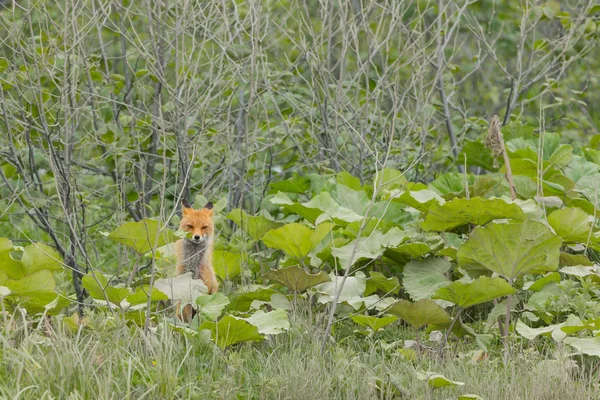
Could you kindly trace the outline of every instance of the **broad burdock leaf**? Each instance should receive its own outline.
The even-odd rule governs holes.
[[[173,278],[167,278],[157,279],[154,283],[154,290],[159,290],[172,300],[179,300],[181,307],[191,303],[195,307],[197,298],[202,295],[208,294],[208,289],[201,279],[192,279],[192,275],[189,272]]]
[[[172,242],[177,241],[178,237],[172,232],[164,227],[158,221],[150,219],[144,219],[137,222],[128,222],[121,225],[114,231],[107,235],[109,238],[134,249],[139,254],[143,254]]]
[[[464,309],[479,304],[491,301],[497,298],[515,293],[515,289],[505,280],[501,278],[491,278],[482,276],[472,281],[467,283],[456,281],[448,285],[437,290],[433,298],[445,300],[451,302]]]
[[[242,255],[240,253],[236,253],[228,251],[215,250],[213,253],[213,267],[215,272],[217,276],[223,280],[232,279],[238,276],[241,272]]]
[[[307,208],[320,210],[321,213],[315,222],[317,225],[325,221],[333,221],[339,224],[349,223],[362,220],[363,216],[358,214],[352,210],[341,206],[332,198],[330,194],[326,192],[321,193],[302,205]]]
[[[407,181],[402,172],[398,170],[389,168],[385,168],[377,172],[375,179],[375,187],[380,188],[380,192],[403,188]]]
[[[279,192],[268,200],[273,204],[281,206],[290,213],[295,214],[300,216],[311,223],[315,223],[318,217],[322,214],[321,210],[306,207],[299,203],[292,200],[284,193]]]
[[[444,387],[455,386],[463,386],[464,384],[463,382],[453,381],[450,380],[441,374],[435,373],[429,373],[417,372],[417,377],[419,380],[426,381],[431,388],[436,389]]]
[[[398,294],[401,288],[399,281],[397,277],[393,277],[387,278],[380,272],[373,271],[369,273],[369,277],[366,282],[366,287],[364,295],[367,296],[378,291],[380,291],[386,294]]]
[[[317,226],[314,230],[302,224],[297,223],[287,224],[280,228],[269,231],[262,239],[265,245],[269,247],[281,250],[297,260],[303,260],[311,251],[315,249],[318,245],[330,232],[333,227],[333,224],[326,222]]]
[[[556,270],[558,266],[561,240],[550,231],[548,227],[541,223],[533,221],[526,221],[521,223],[499,224],[491,224],[485,227],[476,227],[469,238],[459,247],[457,255],[458,265],[470,272],[477,273],[495,272],[510,281],[519,276],[528,273],[537,273]]]
[[[233,209],[226,217],[233,221],[255,241],[259,241],[266,233],[281,226],[281,224],[271,220],[262,215],[250,216],[240,209]]]
[[[374,230],[369,236],[362,236],[338,248],[331,248],[332,255],[338,258],[342,267],[345,268],[351,263],[353,264],[362,259],[374,259],[380,257],[387,248],[396,248],[409,238],[408,234],[396,227],[394,227],[384,234],[378,230]]]
[[[365,315],[354,315],[350,317],[354,322],[362,326],[368,327],[374,331],[378,331],[382,329],[393,322],[397,321],[398,317],[394,316],[386,316],[380,317]]]
[[[331,279],[325,272],[321,271],[317,274],[311,274],[299,267],[294,266],[275,270],[271,270],[266,273],[264,277],[281,284],[285,286],[293,292],[298,293],[304,292],[307,289],[322,283],[331,281]]]
[[[159,290],[152,290],[150,294],[150,289],[148,285],[143,285],[142,287],[138,287],[136,291],[132,294],[130,294],[126,297],[126,301],[132,306],[145,305],[147,304],[148,297],[150,297],[152,302],[156,301],[160,301],[169,300],[168,296],[167,296]]]
[[[108,280],[100,272],[91,272],[95,275],[87,275],[82,278],[82,283],[85,289],[87,289],[94,300],[106,301],[107,298],[110,303],[119,306],[129,295],[129,290],[126,288],[117,288],[108,284]]]
[[[547,218],[549,225],[553,228],[556,235],[560,237],[564,243],[570,244],[577,243],[585,243],[588,239],[591,233],[591,225],[594,219],[584,211],[578,208],[564,208],[552,212]]]
[[[7,287],[11,292],[10,297],[18,296],[34,296],[39,292],[54,292],[55,286],[55,281],[51,271],[47,270],[42,270],[18,280],[7,279],[3,285]]]
[[[405,265],[403,275],[403,284],[406,291],[414,301],[425,299],[430,299],[436,292],[440,288],[448,285],[452,282],[444,275],[451,269],[451,263],[443,259],[431,257],[421,261],[413,260]]]
[[[251,309],[252,305],[255,301],[262,302],[269,302],[273,300],[273,296],[280,293],[270,288],[261,287],[249,292],[239,294],[231,299],[229,304],[227,308],[228,311],[235,311],[246,312]]]
[[[484,400],[484,398],[478,395],[474,394],[463,394],[458,397],[458,400]]]
[[[433,190],[421,190],[419,191],[406,191],[399,196],[398,200],[403,203],[418,210],[423,212],[427,212],[432,206],[439,206],[444,204],[445,200]]]
[[[281,181],[271,183],[269,186],[272,192],[278,191],[292,193],[304,193],[310,189],[310,182],[311,182],[309,177],[302,176],[297,173],[293,173],[291,178]]]
[[[574,348],[579,352],[587,355],[600,357],[600,337],[588,338],[584,338],[568,337],[563,340],[563,342]]]
[[[465,178],[464,174],[450,172],[439,175],[435,180],[429,183],[429,188],[435,191],[447,200],[452,198],[465,191]],[[467,178],[469,186],[474,183],[475,179],[474,175],[469,175]]]
[[[574,266],[564,267],[560,269],[561,273],[571,276],[575,276],[581,278],[586,278],[598,283],[600,283],[600,265],[594,265],[592,266]]]
[[[198,312],[204,317],[208,319],[213,321],[217,320],[222,313],[225,308],[229,303],[227,296],[219,292],[209,295],[202,295],[196,298],[196,303],[198,306]]]
[[[336,187],[336,198],[337,202],[343,208],[351,210],[360,216],[364,216],[368,207],[370,199],[369,199],[364,191],[360,189],[356,190],[342,184],[338,183]]]
[[[451,319],[441,306],[430,300],[426,299],[422,299],[414,303],[404,300],[402,300],[394,304],[387,312],[396,316],[397,316],[409,324],[415,329],[419,329],[425,326],[432,324],[440,326],[445,326],[451,323]]]
[[[43,270],[60,270],[62,267],[62,259],[58,252],[49,246],[42,243],[33,243],[23,248],[14,248],[11,241],[4,238],[0,238],[0,271],[4,271],[10,279],[19,279]],[[11,251],[15,251],[22,252],[21,260],[14,259],[11,255]]]
[[[267,313],[261,310],[257,311],[248,318],[240,318],[245,320],[258,328],[259,333],[263,334],[276,335],[289,330],[290,326],[287,311],[283,309],[277,309]]]
[[[434,205],[430,207],[425,220],[421,225],[424,230],[429,231],[446,231],[466,224],[483,225],[495,219],[511,219],[522,221],[526,219],[525,215],[520,207],[515,204],[510,204],[501,199],[486,199],[479,197],[475,197],[471,199],[457,198],[452,200],[442,205]]]
[[[347,277],[345,281],[340,295],[339,302],[363,296],[366,288],[366,277],[364,273],[359,271],[353,276]],[[336,292],[341,285],[344,277],[337,276],[333,273],[330,273],[331,282],[324,283],[316,286],[315,289],[322,294],[321,298],[325,297],[328,301],[332,300]]]
[[[530,290],[535,292],[539,292],[541,290],[547,285],[551,283],[557,283],[561,281],[561,275],[557,272],[552,272],[532,282],[528,282],[523,285],[523,290]]]
[[[260,334],[258,328],[247,321],[243,319],[227,315],[217,322],[207,321],[200,325],[199,330],[209,330],[211,333],[211,339],[223,350],[230,346],[241,342],[254,341],[260,341],[264,340],[264,336]]]
[[[531,328],[519,320],[515,326],[515,329],[519,335],[529,340],[533,340],[539,336],[551,336],[556,342],[560,342],[564,340],[568,334],[575,333],[585,329],[593,330],[595,326],[582,323],[580,318],[572,314],[568,316],[566,321],[561,323],[537,328]]]
[[[466,160],[467,165],[477,166],[485,169],[489,171],[496,171],[498,168],[494,164],[494,159],[491,150],[485,147],[484,143],[466,140],[463,145],[460,153],[456,159],[462,164]]]

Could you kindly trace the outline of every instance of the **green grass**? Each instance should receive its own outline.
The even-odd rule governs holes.
[[[65,332],[56,321],[52,330],[36,327],[14,331],[10,338],[1,337],[0,398],[7,399],[250,399],[374,399],[392,398],[400,394],[392,388],[401,386],[409,399],[456,399],[460,394],[473,393],[488,399],[600,399],[600,389],[590,372],[591,366],[578,359],[555,360],[549,346],[541,346],[549,353],[518,346],[505,367],[500,353],[493,353],[487,361],[471,362],[474,345],[464,341],[442,360],[425,353],[420,368],[400,355],[396,349],[383,350],[378,338],[350,337],[353,326],[349,323],[336,330],[336,341],[321,352],[321,332],[305,321],[292,319],[292,330],[261,343],[241,345],[223,352],[199,336],[189,337],[162,325],[147,337],[141,330],[102,315],[93,316],[87,329],[76,334]],[[417,379],[417,370],[431,371],[443,374],[451,380],[465,382],[464,386],[430,391],[424,382]],[[397,323],[381,335],[387,341],[413,337]],[[384,390],[378,390],[377,381]]]

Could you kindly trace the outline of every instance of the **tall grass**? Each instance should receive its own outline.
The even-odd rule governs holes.
[[[473,347],[463,344],[443,361],[426,355],[420,367],[404,358],[395,348],[385,350],[378,338],[343,340],[341,332],[354,335],[349,325],[337,330],[337,343],[332,343],[323,354],[315,336],[319,333],[306,321],[296,321],[291,331],[257,344],[249,344],[222,351],[206,341],[202,335],[187,336],[163,324],[146,337],[139,328],[125,325],[122,321],[98,316],[91,320],[86,330],[71,334],[55,322],[52,329],[21,331],[20,335],[1,336],[0,396],[4,399],[305,399],[369,399],[394,398],[403,394],[410,399],[436,399],[457,398],[459,394],[474,393],[486,399],[600,399],[600,389],[586,367],[579,366],[571,359],[561,361],[542,351],[523,349],[515,352],[506,366],[500,357],[492,356],[485,361],[472,362]],[[464,386],[433,391],[416,377],[419,370],[437,372],[453,380],[464,382]],[[386,338],[406,337],[407,333],[399,325],[384,334]]]

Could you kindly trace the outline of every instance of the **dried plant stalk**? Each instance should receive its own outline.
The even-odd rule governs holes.
[[[506,173],[505,176],[508,182],[511,193],[512,200],[516,200],[516,188],[514,182],[509,158],[505,148],[503,136],[500,129],[500,120],[497,114],[491,118],[488,134],[485,140],[485,146],[491,149],[494,157],[495,157],[494,166],[498,168],[497,157],[503,156],[506,169]]]

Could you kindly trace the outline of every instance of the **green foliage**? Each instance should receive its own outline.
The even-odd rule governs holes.
[[[264,340],[264,336],[260,334],[258,328],[245,320],[231,316],[225,316],[217,322],[207,321],[200,325],[199,330],[209,330],[211,334],[211,339],[223,350],[232,345],[243,342],[254,341],[260,341]]]
[[[196,298],[196,303],[198,306],[198,312],[204,317],[212,321],[216,321],[220,316],[225,308],[229,303],[228,297],[218,292],[211,295],[201,295]]]
[[[331,281],[330,277],[322,271],[317,274],[311,274],[299,267],[294,266],[275,270],[268,271],[265,277],[286,286],[291,292],[298,293],[302,293],[307,289],[322,283]]]
[[[394,304],[388,311],[391,314],[395,315],[405,321],[417,330],[425,326],[432,324],[442,326],[450,324],[451,321],[448,315],[441,306],[430,300],[426,299],[422,299],[414,303],[402,300]]]
[[[290,256],[300,261],[304,260],[312,250],[314,250],[317,246],[329,233],[333,226],[331,223],[326,222],[317,226],[314,230],[304,225],[297,223],[287,224],[280,228],[274,229],[266,233],[262,241],[269,247],[281,250]]]
[[[476,197],[471,199],[461,198],[454,199],[442,205],[434,205],[429,208],[425,221],[421,225],[424,230],[429,231],[446,231],[470,223],[476,225],[484,225],[493,220],[498,219],[512,219],[520,221],[524,220],[525,216],[521,208],[515,204],[511,204],[499,199],[484,199],[480,197]]]
[[[451,302],[464,309],[470,307],[496,299],[500,297],[509,295],[515,293],[515,289],[502,278],[491,278],[482,276],[472,281],[467,283],[456,281],[448,285],[437,290],[433,298],[445,300]]]
[[[426,381],[431,388],[436,389],[452,386],[462,386],[465,384],[462,382],[454,381],[450,380],[441,374],[435,373],[418,373],[417,376],[419,380]]]
[[[242,254],[229,251],[221,251],[217,250],[213,252],[213,267],[217,276],[223,280],[228,279],[232,279],[240,275],[241,271]]]
[[[403,278],[403,282],[405,289],[412,299],[415,301],[432,297],[438,289],[449,284],[450,280],[446,277],[446,273],[450,270],[451,264],[446,260],[439,258],[428,258],[421,261],[415,260],[411,261],[404,266]]]
[[[233,221],[255,241],[260,240],[268,232],[281,226],[279,223],[268,219],[263,215],[251,216],[247,214],[241,209],[234,209],[226,216]]]
[[[399,318],[395,316],[390,316],[378,317],[366,315],[353,315],[350,319],[359,325],[368,327],[372,330],[376,332],[393,323]]]
[[[586,243],[591,233],[591,225],[590,216],[582,210],[577,208],[564,208],[562,209],[556,210],[548,215],[548,222],[558,236],[562,239],[564,243]]]
[[[559,254],[561,242],[545,225],[531,220],[519,223],[501,224],[492,224],[485,227],[477,227],[466,242],[459,247],[457,257],[458,265],[474,273],[484,273],[490,271],[497,273],[511,281],[517,277],[527,273],[537,273],[556,270],[558,266]]]
[[[114,231],[107,235],[109,238],[134,249],[139,254],[143,254],[161,247],[178,239],[171,231],[167,229],[158,221],[150,219],[145,219],[137,222],[127,222],[121,225]]]

